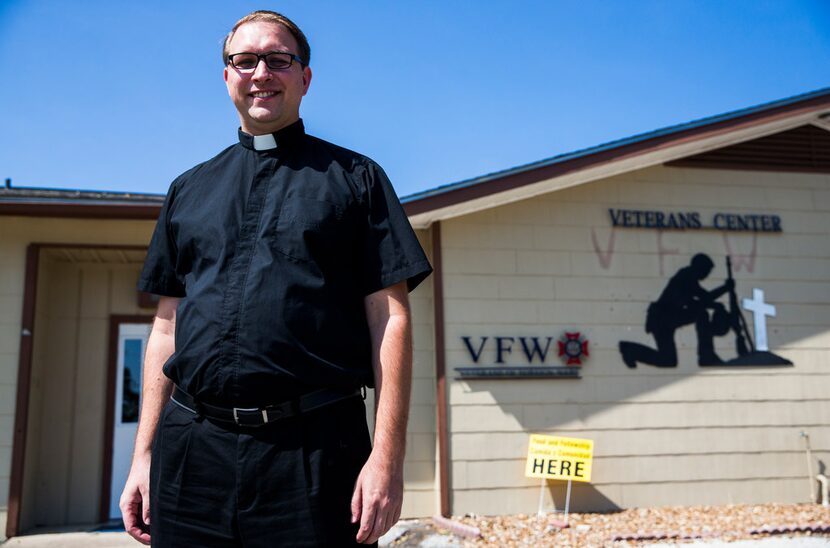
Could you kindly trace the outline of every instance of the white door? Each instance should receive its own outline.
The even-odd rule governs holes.
[[[115,404],[112,437],[113,435],[112,476],[110,491],[110,504],[109,515],[110,519],[121,519],[119,501],[129,470],[137,427],[140,405],[143,357],[152,324],[135,324],[121,323],[119,327],[116,365],[117,369],[115,391]]]

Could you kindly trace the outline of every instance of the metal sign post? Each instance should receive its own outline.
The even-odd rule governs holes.
[[[572,480],[569,478],[568,480],[565,507],[564,521],[566,526],[568,525],[568,521],[569,507],[571,491],[572,484]]]

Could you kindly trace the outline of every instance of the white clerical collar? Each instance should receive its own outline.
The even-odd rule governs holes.
[[[277,143],[275,139],[273,134],[267,134],[263,135],[257,135],[253,136],[253,148],[258,151],[269,150],[277,148]]]
[[[268,152],[271,154],[281,152],[301,142],[305,134],[302,120],[298,119],[297,121],[274,132],[267,134],[255,136],[242,130],[242,127],[238,128],[238,136],[240,145],[248,149],[264,152],[273,151],[277,152]]]

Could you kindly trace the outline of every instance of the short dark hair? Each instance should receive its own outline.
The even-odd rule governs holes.
[[[299,27],[295,23],[285,16],[277,12],[266,10],[257,10],[245,16],[237,21],[224,40],[222,55],[224,64],[228,64],[229,46],[230,42],[237,29],[244,24],[254,22],[264,22],[277,24],[286,28],[296,40],[299,49],[296,53],[300,59],[303,66],[308,66],[310,62],[310,47],[306,37]]]

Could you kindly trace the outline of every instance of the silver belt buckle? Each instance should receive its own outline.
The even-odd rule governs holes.
[[[260,408],[240,408],[234,407],[232,410],[235,423],[240,426],[245,426],[240,423],[238,413],[240,411],[251,412],[255,412],[260,410]],[[267,424],[268,420],[267,410],[261,409],[263,420],[263,424]]]

